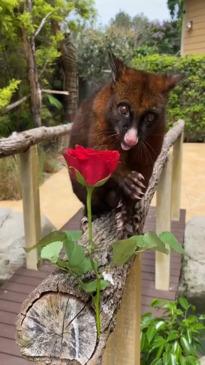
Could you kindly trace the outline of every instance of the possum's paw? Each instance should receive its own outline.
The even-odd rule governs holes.
[[[135,171],[132,171],[127,177],[123,179],[122,187],[124,191],[130,198],[134,200],[138,200],[142,199],[143,196],[146,188],[144,184],[143,185],[144,178],[142,174]]]

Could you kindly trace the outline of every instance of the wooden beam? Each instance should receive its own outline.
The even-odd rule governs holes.
[[[169,151],[167,162],[162,172],[158,187],[157,194],[156,222],[156,231],[158,234],[164,231],[171,231],[171,202],[172,180],[172,151]],[[155,268],[155,283],[156,289],[161,290],[169,290],[170,280],[170,254],[164,254],[156,251]]]
[[[35,144],[37,144],[43,141],[47,141],[53,138],[65,135],[70,133],[72,127],[72,123],[60,125],[53,127],[41,127],[32,129],[19,133],[13,133],[10,137],[6,138],[0,138],[0,158],[19,153],[26,151],[30,147]]]
[[[40,202],[39,197],[39,181],[38,154],[37,145],[31,147],[25,152],[20,154],[20,165],[21,175],[22,193],[23,203],[24,223],[25,237],[26,249],[34,245],[39,241],[41,234]],[[26,265],[28,269],[37,269],[37,250],[33,250],[26,254]]]
[[[183,148],[183,132],[179,138],[178,138],[173,147],[173,157],[172,178],[172,195],[171,214],[171,218],[175,220],[179,220],[180,216],[181,193],[182,168]]]
[[[120,309],[117,315],[116,326],[108,341],[103,358],[102,365],[123,365],[127,364],[132,365],[140,365],[140,331],[141,309],[141,258],[139,254],[135,260],[135,262],[132,267],[126,282],[126,285],[122,300]]]
[[[69,92],[64,90],[65,91],[58,90],[44,89],[41,90],[41,91],[46,93],[53,94],[68,95],[69,95]]]

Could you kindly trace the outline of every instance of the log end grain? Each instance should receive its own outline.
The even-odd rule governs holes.
[[[34,303],[28,310],[26,316],[21,313],[17,321],[21,321],[21,326],[17,332],[17,342],[21,350],[22,355],[33,360],[37,363],[52,364],[56,364],[57,359],[62,364],[78,364],[83,365],[91,358],[96,346],[97,340],[95,317],[93,312],[88,305],[73,297],[59,293],[47,293]]]

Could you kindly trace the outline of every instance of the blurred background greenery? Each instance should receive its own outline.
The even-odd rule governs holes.
[[[79,103],[108,79],[110,75],[108,56],[109,48],[130,66],[156,72],[180,72],[186,76],[178,87],[171,93],[168,109],[168,117],[169,125],[179,118],[186,119],[185,141],[192,142],[205,142],[205,101],[203,96],[205,88],[204,74],[205,68],[205,56],[180,56],[180,52],[183,0],[168,0],[167,4],[170,12],[170,20],[162,21],[149,20],[144,14],[136,14],[132,16],[121,10],[110,21],[107,25],[96,25],[96,9],[94,0],[37,0],[29,2],[25,0],[2,0],[0,6],[0,137],[6,137],[15,132],[19,132],[42,125],[49,126],[72,122],[73,116]],[[0,163],[1,179],[1,199],[16,198],[20,197],[14,165],[14,161],[11,157],[6,163]],[[48,146],[42,146],[40,155],[42,176],[57,171],[59,167],[56,157],[58,152],[59,141],[55,140]],[[4,186],[8,187],[5,192]]]

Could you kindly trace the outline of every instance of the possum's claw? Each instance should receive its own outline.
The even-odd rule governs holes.
[[[143,175],[135,171],[133,171],[125,178],[124,178],[122,184],[121,182],[121,186],[125,193],[127,195],[133,200],[138,200],[142,199],[145,191],[142,191],[146,188],[142,181],[144,179]]]

